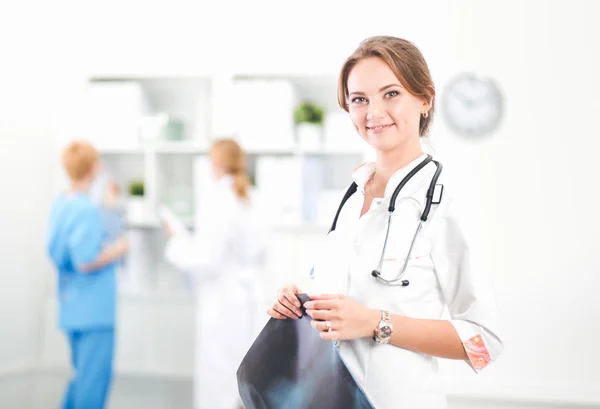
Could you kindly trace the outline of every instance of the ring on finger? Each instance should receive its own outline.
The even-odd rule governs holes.
[[[327,332],[331,332],[332,330],[331,326],[331,322],[329,321],[325,321],[326,330]]]

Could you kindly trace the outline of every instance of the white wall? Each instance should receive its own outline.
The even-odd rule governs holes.
[[[62,24],[55,17],[66,16],[49,4],[29,1],[3,5],[0,10],[0,46],[2,61],[0,68],[0,196],[0,343],[0,376],[35,369],[39,363],[45,335],[44,326],[56,324],[44,322],[47,301],[54,292],[54,272],[46,255],[45,244],[47,220],[60,169],[54,141],[57,119],[55,114],[65,105],[64,85],[74,80],[73,72],[79,64],[77,48],[72,46],[76,36],[68,24]]]
[[[47,289],[47,279],[53,273],[45,256],[45,229],[51,194],[51,179],[48,174],[53,165],[53,158],[48,152],[52,142],[50,131],[50,119],[47,109],[50,102],[47,93],[48,87],[46,81],[36,77],[14,76],[6,72],[0,78],[0,162],[2,170],[0,177],[1,198],[0,203],[0,286],[0,375],[33,368],[37,362],[42,313],[42,300]]]
[[[455,2],[457,53],[460,68],[491,76],[500,82],[507,99],[506,116],[502,127],[492,139],[471,145],[451,135],[439,141],[445,152],[463,155],[462,171],[475,182],[473,188],[480,196],[485,224],[489,234],[490,268],[497,285],[505,321],[507,343],[504,355],[487,373],[476,378],[465,372],[452,378],[456,390],[477,389],[486,394],[595,402],[600,405],[600,357],[593,352],[600,343],[600,306],[595,300],[600,281],[600,262],[597,255],[599,249],[600,217],[594,210],[599,198],[595,157],[600,146],[596,121],[600,83],[598,73],[600,54],[597,44],[600,33],[596,20],[600,13],[598,1],[517,1],[489,2],[459,0]]]

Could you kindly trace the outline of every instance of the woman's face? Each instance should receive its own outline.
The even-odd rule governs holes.
[[[419,126],[421,114],[429,109],[429,105],[426,100],[413,95],[406,90],[390,68],[381,58],[371,57],[359,61],[350,72],[347,83],[349,96],[349,112],[353,125],[361,137],[371,146],[378,151],[385,152],[394,150],[418,141],[419,135]]]
[[[211,153],[211,168],[212,166],[213,175],[215,179],[219,179],[223,176],[224,176],[225,172],[217,156],[213,153]]]

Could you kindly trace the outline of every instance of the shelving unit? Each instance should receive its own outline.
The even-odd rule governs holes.
[[[248,173],[255,179],[258,163],[268,158],[296,161],[301,168],[307,163],[330,169],[325,174],[323,189],[341,190],[347,184],[349,172],[363,159],[365,148],[355,135],[348,122],[346,128],[325,127],[324,142],[319,146],[303,146],[294,134],[292,114],[294,107],[301,101],[309,100],[323,107],[328,118],[335,117],[338,122],[340,115],[346,115],[336,104],[336,82],[333,76],[250,75],[239,74],[230,76],[172,78],[158,77],[125,78],[97,76],[89,80],[92,94],[101,95],[100,103],[89,104],[91,109],[107,101],[106,87],[116,98],[123,93],[121,105],[131,112],[138,108],[140,115],[153,115],[164,113],[183,123],[184,130],[179,140],[145,140],[137,135],[124,135],[119,142],[91,132],[91,139],[99,147],[108,170],[126,194],[129,184],[132,180],[144,181],[147,214],[128,221],[129,227],[152,228],[160,226],[155,210],[173,190],[177,190],[190,201],[188,207],[193,209],[194,161],[200,157],[207,158],[211,142],[214,138],[235,136],[240,142],[248,155]],[[348,133],[348,140],[336,145],[326,142],[333,138],[332,133]],[[193,210],[179,214],[193,225]],[[317,220],[305,220],[298,218],[296,225],[314,224]],[[286,95],[282,103],[276,98],[282,89]],[[271,138],[258,141],[262,137],[256,134],[257,130]],[[329,177],[339,170],[344,176],[335,178]],[[281,221],[282,226],[290,227],[290,221]],[[128,117],[123,130],[132,122]],[[273,177],[288,177],[274,172]],[[100,123],[102,115],[91,123]],[[295,180],[300,188],[303,181]],[[269,130],[276,123],[279,128]],[[266,91],[260,92],[262,85]]]
[[[336,76],[266,75],[238,74],[193,77],[129,76],[125,77],[97,75],[89,79],[86,106],[86,135],[99,149],[107,171],[120,187],[127,204],[130,181],[144,181],[144,212],[135,216],[130,212],[126,223],[134,244],[131,248],[132,257],[146,257],[123,267],[123,275],[132,274],[127,269],[143,270],[147,279],[143,290],[127,294],[128,299],[169,299],[189,295],[189,289],[182,281],[181,272],[167,265],[162,258],[164,239],[157,210],[160,204],[166,204],[179,215],[190,229],[194,227],[196,206],[202,181],[208,174],[209,149],[213,140],[222,137],[235,137],[247,153],[247,170],[264,203],[275,203],[270,221],[273,236],[272,255],[268,274],[279,274],[284,270],[289,277],[305,275],[310,257],[298,256],[296,249],[302,249],[310,254],[317,237],[325,234],[340,195],[350,182],[351,171],[364,159],[367,148],[352,128],[346,114],[336,104]],[[322,139],[319,144],[306,144],[298,138],[293,121],[293,110],[302,101],[310,101],[322,107],[326,113]],[[173,124],[170,138],[149,138],[148,117],[163,121],[163,126]],[[145,124],[144,133],[134,127],[135,121]],[[306,260],[303,264],[290,265],[289,259]]]

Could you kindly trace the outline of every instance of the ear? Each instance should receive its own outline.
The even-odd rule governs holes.
[[[429,111],[431,108],[433,100],[433,95],[430,90],[425,90],[426,94],[422,99],[422,112]]]
[[[95,164],[90,171],[89,178],[92,179],[99,175],[102,172],[103,168],[102,162],[99,161],[95,163]]]

